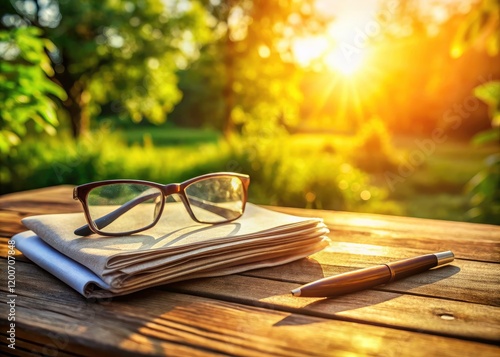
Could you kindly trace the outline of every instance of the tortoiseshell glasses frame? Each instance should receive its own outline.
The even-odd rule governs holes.
[[[73,198],[80,201],[88,224],[76,229],[74,233],[80,236],[85,236],[94,233],[106,236],[121,236],[144,231],[156,225],[161,217],[168,197],[173,197],[175,201],[181,201],[191,218],[196,222],[214,224],[230,222],[240,217],[244,212],[247,200],[250,180],[248,175],[230,172],[219,172],[199,176],[180,183],[162,184],[147,181],[122,179],[101,181],[84,184],[74,188]]]

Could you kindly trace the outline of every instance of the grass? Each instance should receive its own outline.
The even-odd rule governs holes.
[[[415,165],[412,173],[392,191],[389,197],[404,208],[405,215],[416,217],[461,221],[466,219],[466,212],[470,207],[469,198],[465,191],[467,182],[485,166],[484,161],[486,157],[498,151],[498,146],[492,146],[479,147],[467,142],[449,139],[441,144],[437,144],[431,154],[425,155],[421,165]],[[400,137],[395,140],[396,145],[406,156],[415,151],[421,150],[416,141],[424,139]]]
[[[156,147],[171,146],[193,146],[206,143],[211,143],[215,144],[219,141],[221,136],[219,132],[211,129],[193,129],[176,127],[171,125],[158,127],[143,126],[134,127],[133,129],[122,129],[117,131],[125,140],[128,145],[152,145]]]

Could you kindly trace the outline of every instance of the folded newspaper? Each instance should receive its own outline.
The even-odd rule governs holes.
[[[182,280],[204,277],[219,276],[287,263],[313,254],[328,245],[328,230],[321,219],[298,217],[272,211],[248,203],[243,217],[229,223],[212,225],[193,222],[182,206],[170,206],[170,212],[164,214],[156,226],[140,233],[119,237],[106,237],[95,234],[84,237],[74,235],[74,229],[86,224],[83,213],[58,214],[34,216],[23,219],[24,225],[31,230],[13,236],[17,248],[28,258],[63,281],[86,297],[107,297],[127,294],[150,287]]]

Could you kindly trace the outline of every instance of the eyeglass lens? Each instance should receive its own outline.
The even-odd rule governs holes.
[[[158,206],[161,206],[161,191],[157,188],[142,184],[126,183],[114,183],[94,188],[90,191],[87,198],[87,204],[91,219],[100,230],[105,233],[116,233],[132,231],[150,226],[156,219],[159,212]]]
[[[218,177],[202,179],[191,184],[185,188],[185,192],[192,211],[198,221],[206,223],[219,223],[235,219],[242,215],[244,206],[244,193],[242,181],[236,177],[228,177]]]

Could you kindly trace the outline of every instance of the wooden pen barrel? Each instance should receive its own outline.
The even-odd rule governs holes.
[[[331,296],[335,296],[350,293],[367,289],[399,279],[423,272],[437,265],[438,261],[436,255],[432,254],[422,256],[408,259],[349,272],[322,279],[303,286],[301,288],[300,296],[306,297]]]
[[[306,285],[302,286],[300,295],[305,297],[310,296],[333,296],[345,294],[370,288],[376,285],[385,284],[391,280],[391,273],[389,268],[385,264],[376,266],[350,272],[340,274],[333,277],[322,279]]]

